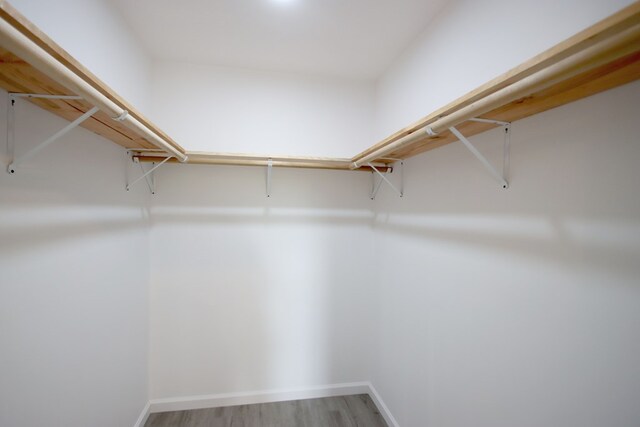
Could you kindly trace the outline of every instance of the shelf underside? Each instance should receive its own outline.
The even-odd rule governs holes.
[[[11,53],[0,47],[0,87],[8,92],[36,94],[74,95],[65,88]],[[127,148],[155,148],[155,146],[134,132],[108,116],[104,112],[99,111],[80,125],[102,136],[115,143]],[[29,101],[50,112],[70,121],[74,120],[93,107],[84,100],[72,100],[42,99],[30,98]]]

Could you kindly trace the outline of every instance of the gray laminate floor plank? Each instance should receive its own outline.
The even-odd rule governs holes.
[[[242,405],[218,408],[168,412],[151,414],[144,427],[388,427],[374,403],[367,394],[357,395],[248,405]]]

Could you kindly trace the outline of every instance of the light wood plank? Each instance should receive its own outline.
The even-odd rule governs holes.
[[[553,47],[483,85],[395,133],[353,157],[353,161],[357,161],[413,132],[431,124],[441,117],[446,116],[508,86],[598,43],[612,36],[635,26],[640,22],[640,1],[637,1],[627,7]],[[432,144],[420,141],[410,147],[406,147],[404,151],[413,153],[412,148],[428,146],[434,148],[455,140],[446,136],[438,138]],[[612,87],[591,87],[591,92],[582,96],[587,96]],[[628,79],[624,77],[617,85],[628,83]],[[565,102],[571,102],[577,98],[567,97]],[[415,150],[414,155],[426,150]],[[640,51],[640,45],[636,44],[636,51]],[[640,78],[638,75],[633,75],[634,80]],[[514,120],[525,117],[518,117],[514,114]],[[609,72],[615,71],[609,67]],[[492,117],[489,113],[486,117]],[[393,153],[401,157],[399,153]],[[618,64],[621,67],[627,66]]]
[[[409,134],[512,85],[553,66],[559,62],[640,25],[640,0],[624,9],[474,90],[349,159],[310,157],[191,152],[189,163],[265,166],[271,157],[274,166],[347,170],[353,161],[361,159]],[[550,87],[538,88],[517,100],[495,107],[482,117],[508,121],[515,121],[635,80],[640,79],[640,39],[624,46],[626,56],[609,59],[601,65],[580,74],[567,76]],[[0,16],[93,87],[165,139],[173,146],[183,149],[155,126],[19,13],[6,0],[0,0]],[[68,90],[11,53],[0,49],[0,87],[12,92],[70,94]],[[113,120],[106,113],[99,112],[81,125],[127,148],[155,148],[153,144],[134,131]],[[424,137],[385,154],[385,158],[375,158],[375,163],[385,170],[390,158],[408,158],[457,140],[447,130],[434,137]],[[93,106],[82,100],[53,100],[31,99],[33,103],[68,120],[73,120]],[[480,123],[465,122],[457,127],[464,135],[471,136],[486,131],[494,126]],[[153,153],[138,153],[140,161],[160,161],[163,157]],[[605,61],[600,58],[593,58],[593,66]],[[357,169],[369,171],[368,166]]]
[[[20,93],[52,94],[63,95],[74,95],[62,86],[20,59],[14,55],[0,48],[0,86],[9,92]],[[131,148],[155,148],[155,146],[131,130],[111,118],[103,112],[98,112],[80,125],[124,147]],[[68,100],[36,99],[27,99],[33,103],[69,121],[73,120],[92,108],[90,104],[82,100]]]
[[[0,0],[0,17],[11,24],[23,34],[93,87],[116,104],[127,111],[134,117],[148,128],[161,137],[174,147],[180,151],[185,151],[182,147],[143,115],[137,109],[118,94],[80,63],[36,26],[27,19],[6,0]]]
[[[196,152],[187,152],[188,159],[187,164],[229,165],[238,166],[268,166],[270,159],[273,167],[305,168],[316,169],[347,170],[352,170],[350,158],[307,157],[285,156],[273,156],[275,157],[261,155]],[[133,150],[133,156],[141,162],[151,162],[158,163],[164,160],[167,155],[159,153],[139,151]],[[381,172],[386,172],[392,170],[392,167],[382,162],[377,162],[373,165]],[[373,170],[368,166],[363,166],[356,170],[370,172]],[[168,161],[175,164],[177,160],[172,158]]]
[[[485,118],[513,122],[578,100],[627,83],[640,79],[640,46],[639,51],[608,64],[602,66],[564,81],[547,89],[537,92],[496,109],[484,115]],[[409,158],[429,150],[457,141],[456,137],[447,131],[434,138],[424,138],[417,143],[392,153],[388,156],[398,158]],[[486,131],[496,126],[472,122],[466,122],[457,127],[461,132],[469,137]]]

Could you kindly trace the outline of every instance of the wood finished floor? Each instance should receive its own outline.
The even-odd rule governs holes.
[[[144,427],[388,427],[369,395],[358,395],[269,403],[183,411],[168,412],[151,414]]]

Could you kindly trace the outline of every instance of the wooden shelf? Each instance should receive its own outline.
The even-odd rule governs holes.
[[[0,48],[0,86],[8,92],[19,93],[40,94],[73,95],[73,94],[14,55]],[[80,125],[126,148],[155,148],[155,146],[137,134],[113,120],[103,112],[99,111]],[[74,120],[90,109],[92,105],[83,100],[30,99],[29,101],[69,121]]]
[[[132,116],[179,151],[184,152],[183,148],[145,117],[134,107],[116,93],[22,15],[6,1],[0,0],[0,17],[11,25],[75,74]],[[40,94],[71,95],[75,94],[12,53],[0,47],[0,87],[9,92]],[[122,125],[103,112],[99,112],[80,125],[126,148],[156,148],[154,144],[148,141],[140,134]],[[29,99],[35,104],[61,117],[72,121],[94,106],[83,100],[71,100]]]
[[[313,157],[303,156],[276,156],[266,157],[262,155],[241,154],[229,153],[218,153],[187,151],[188,160],[187,163],[192,164],[219,165],[250,166],[268,166],[270,160],[273,167],[312,168],[310,169],[352,170],[351,165],[353,159],[347,158]],[[158,163],[163,160],[165,156],[161,153],[157,152],[139,151],[133,150],[133,157],[142,162],[151,162]],[[391,168],[385,163],[381,162],[377,162],[373,165],[381,172],[385,172]],[[372,171],[372,167],[364,166],[355,170],[364,171]],[[177,160],[171,158],[170,162],[177,162]]]
[[[596,56],[586,58],[583,72],[571,76],[541,90],[534,90],[515,100],[504,104],[483,114],[482,118],[513,122],[636,80],[640,78],[640,0],[542,53],[441,108],[354,156],[353,161],[361,159],[451,114],[547,69],[574,55],[578,55],[599,43],[605,42],[624,33],[633,33],[622,46],[613,46],[607,51],[601,52]],[[425,134],[423,138],[398,150],[385,154],[388,157],[405,159],[458,140],[447,130],[433,137],[429,137]],[[462,122],[456,126],[466,136],[472,136],[495,127],[495,125],[473,122]],[[612,58],[600,64],[602,57]],[[385,161],[382,157],[374,161]]]
[[[482,118],[512,122],[636,80],[640,78],[640,0],[633,4],[432,113],[349,159],[332,158],[193,152],[187,152],[179,145],[32,24],[4,0],[0,0],[0,17],[78,77],[136,119],[177,151],[188,156],[187,163],[198,164],[252,165],[265,166],[271,158],[273,166],[349,170],[362,164],[357,170],[371,170],[366,165],[369,161],[383,168],[395,159],[405,159],[455,141],[455,136],[445,129],[432,137],[421,131],[425,128],[455,115],[552,69],[580,55],[582,62],[560,77],[548,78],[527,92],[489,109],[481,114]],[[72,91],[57,82],[56,76],[45,74],[12,52],[0,47],[0,87],[10,92],[42,94],[75,95]],[[143,162],[159,162],[167,156],[166,150],[101,111],[82,124],[86,128],[126,148],[134,149],[136,157]],[[72,121],[94,106],[85,100],[28,99],[33,103],[59,116]],[[489,130],[495,125],[462,120],[454,125],[467,137]],[[590,55],[594,48],[606,44],[607,48]],[[403,139],[415,135],[408,143],[399,144]],[[623,43],[606,43],[619,38]],[[357,163],[368,157],[368,161]]]

